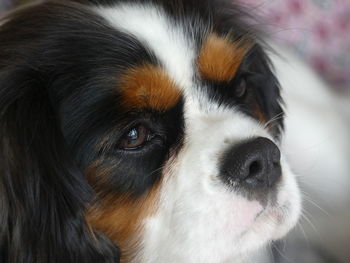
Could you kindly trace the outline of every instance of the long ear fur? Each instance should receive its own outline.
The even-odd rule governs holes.
[[[117,247],[108,239],[90,227],[85,220],[84,211],[93,195],[93,191],[87,183],[82,173],[75,164],[65,144],[56,113],[48,95],[47,86],[35,64],[30,64],[23,59],[18,59],[15,42],[26,41],[29,46],[29,39],[19,39],[7,40],[8,30],[2,31],[0,26],[0,262],[20,263],[91,262],[119,262],[119,253]]]

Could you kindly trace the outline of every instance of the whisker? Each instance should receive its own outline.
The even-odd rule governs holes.
[[[283,112],[280,113],[274,116],[268,121],[264,124],[264,128],[269,128],[268,126],[272,123],[278,120],[283,118]]]
[[[290,258],[285,255],[279,250],[277,246],[272,243],[273,248],[277,250],[276,251],[280,254],[280,257],[281,255],[283,259],[284,258],[287,262],[294,263]]]
[[[300,229],[304,238],[304,239],[306,242],[308,249],[310,246],[310,244],[309,239],[308,239],[304,228],[300,222],[298,222],[297,225]]]
[[[328,192],[326,188],[323,188],[312,183],[307,181],[307,180],[302,177],[298,177],[298,182],[302,184],[300,185],[305,185],[307,187],[311,188],[315,190],[320,191],[324,193],[328,193],[326,194],[329,195],[329,190]],[[305,170],[301,172],[303,172],[304,173],[308,171],[306,170]],[[313,167],[308,167],[311,168]],[[333,192],[332,194],[334,194]]]
[[[314,201],[308,196],[304,193],[302,193],[305,201],[309,202],[311,204],[315,207],[317,208],[330,218],[333,218],[333,216],[323,208]]]
[[[320,233],[319,232],[316,228],[311,219],[308,218],[308,216],[313,217],[305,210],[303,210],[301,214],[302,219],[304,219],[311,227],[315,233],[316,234],[320,237],[321,237]]]

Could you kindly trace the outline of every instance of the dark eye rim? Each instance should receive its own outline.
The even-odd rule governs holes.
[[[245,72],[243,73],[242,73],[234,79],[234,84],[233,82],[234,90],[234,94],[235,98],[240,100],[245,98],[250,89],[249,86],[249,79],[253,74],[250,72]],[[243,90],[237,90],[241,88],[241,85],[244,85]]]
[[[117,142],[117,150],[127,152],[135,152],[139,151],[148,146],[155,140],[163,142],[163,140],[162,136],[155,132],[150,126],[143,122],[138,122],[140,123],[134,123],[125,129],[126,131],[120,137]],[[140,126],[145,127],[147,130],[147,135],[145,140],[140,145],[133,147],[124,147],[120,144],[122,144],[122,140],[129,134],[131,130],[136,129],[134,128],[138,129]]]
[[[235,96],[237,99],[241,99],[244,98],[248,90],[247,83],[247,81],[245,77],[241,77],[238,82],[235,86]]]

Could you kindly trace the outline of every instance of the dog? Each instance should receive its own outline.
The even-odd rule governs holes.
[[[4,17],[0,30],[0,257],[3,262],[204,262],[241,262],[253,251],[285,235],[294,227],[300,214],[301,200],[295,174],[291,170],[279,145],[283,134],[283,100],[280,94],[280,86],[266,51],[268,47],[258,31],[248,26],[249,13],[230,1],[206,0],[83,0],[79,1],[48,1],[15,11]]]

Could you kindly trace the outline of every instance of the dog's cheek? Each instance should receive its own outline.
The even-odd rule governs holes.
[[[120,249],[122,262],[129,262],[137,256],[141,247],[144,229],[143,228],[143,223],[145,219],[152,216],[155,212],[157,207],[159,191],[161,182],[158,182],[147,192],[141,196],[134,196],[126,194],[120,195],[113,194],[107,195],[98,200],[89,210],[87,216],[87,220],[89,224],[114,242]]]

